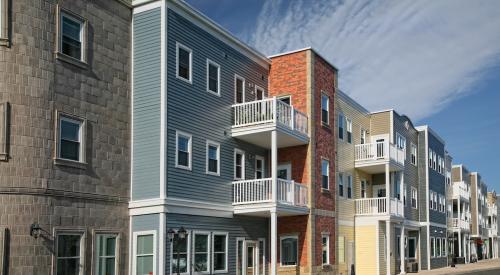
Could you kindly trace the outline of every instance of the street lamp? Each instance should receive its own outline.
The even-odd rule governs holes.
[[[177,256],[177,263],[176,261],[177,269],[177,274],[180,275],[180,258],[179,243],[181,240],[185,240],[188,234],[188,233],[185,228],[181,226],[177,231],[177,232],[173,229],[169,229],[167,233],[168,238],[172,244],[173,247],[175,243],[177,243],[175,252]]]

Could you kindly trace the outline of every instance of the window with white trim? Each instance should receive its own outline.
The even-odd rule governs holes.
[[[348,143],[352,143],[352,120],[348,118],[346,120],[347,141]]]
[[[366,142],[367,131],[366,130],[362,128],[361,130],[360,137],[360,144],[365,144]]]
[[[266,94],[264,89],[258,86],[255,87],[255,92],[256,100],[262,100],[266,98]]]
[[[338,138],[341,140],[345,139],[344,138],[344,124],[345,118],[343,114],[341,113],[339,113],[338,116]]]
[[[209,233],[195,232],[193,234],[193,241],[194,245],[193,254],[193,270],[196,274],[196,272],[209,272],[210,268],[209,253]]]
[[[101,233],[97,233],[95,239],[95,275],[113,275],[117,274],[117,263],[119,241],[118,234]]]
[[[256,156],[255,159],[255,179],[261,179],[265,176],[264,171],[264,166],[265,168],[264,161],[264,157],[258,156]]]
[[[235,75],[235,98],[235,102],[236,104],[245,102],[245,79],[237,75]]]
[[[324,233],[323,235],[322,233],[322,263],[323,265],[327,265],[330,264],[330,260],[329,245],[329,234]]]
[[[329,188],[329,161],[325,159],[322,159],[322,188],[328,190]]]
[[[207,60],[207,91],[217,95],[220,96],[220,66],[216,63],[208,59]]]
[[[338,186],[339,186],[338,190],[338,194],[341,198],[342,197],[344,196],[344,188],[343,177],[343,173],[339,173],[338,176]]]
[[[433,158],[433,153],[432,149],[429,148],[428,152],[429,158],[429,167],[432,168]]]
[[[396,144],[398,148],[403,150],[405,153],[406,145],[406,138],[402,135],[398,133],[396,133],[396,136],[397,144]]]
[[[156,235],[155,231],[147,231],[143,232],[134,232],[134,245],[133,256],[134,262],[133,271],[133,275],[154,274],[156,273],[156,253],[155,249]]]
[[[84,163],[85,161],[85,130],[86,120],[78,118],[60,113],[58,113],[59,118],[58,135],[58,153],[57,158],[61,159],[74,161]]]
[[[403,185],[403,200],[404,206],[407,206],[407,185],[405,182]]]
[[[417,165],[417,146],[413,143],[411,143],[411,164],[416,165]]]
[[[209,174],[216,175],[220,175],[220,144],[215,142],[209,141],[207,141],[206,148],[207,152],[206,159],[206,173]]]
[[[242,180],[245,179],[245,152],[241,150],[237,149],[235,149],[234,154],[234,178],[238,180]]]
[[[441,241],[442,242],[441,247],[442,252],[441,253],[442,257],[446,257],[447,255],[446,242],[446,238],[442,238]]]
[[[436,246],[435,245],[435,238],[433,237],[430,238],[431,244],[431,257],[434,258],[436,254],[435,251]]]
[[[411,207],[415,209],[419,208],[418,207],[417,200],[418,195],[417,190],[415,187],[411,187]]]
[[[323,124],[325,125],[329,125],[329,98],[326,94],[322,94],[321,97],[321,119]]]
[[[213,233],[212,240],[212,272],[214,273],[223,272],[227,272],[228,268],[228,233]]]
[[[86,20],[78,15],[62,9],[59,9],[59,30],[58,45],[57,54],[59,58],[61,53],[63,56],[71,58],[82,62],[86,62],[85,48],[86,50],[86,34],[87,24]]]
[[[192,136],[189,134],[183,133],[179,131],[176,131],[176,167],[191,170],[192,166],[191,167],[192,161]]]
[[[436,244],[436,257],[441,257],[441,240],[440,238],[436,238],[435,242]]]
[[[190,236],[188,235],[183,239],[179,238],[178,234],[174,234],[173,241],[171,247],[171,251],[175,251],[177,253],[171,253],[171,273],[173,274],[178,272],[182,274],[188,274],[188,270],[190,258],[189,255],[190,245]]]
[[[74,275],[83,275],[84,269],[83,267],[85,262],[84,257],[85,253],[85,249],[84,232],[56,232],[55,274]]]
[[[366,180],[361,180],[361,198],[366,198],[367,196],[367,184]]]
[[[280,262],[281,266],[296,266],[298,262],[298,237],[296,236],[284,236],[280,238],[280,255],[281,257]]]
[[[347,177],[347,198],[352,199],[352,175],[348,174]]]
[[[180,43],[176,42],[176,77],[185,81],[192,83],[192,50],[185,46]]]
[[[396,238],[395,247],[396,245],[396,256],[399,257],[400,257],[400,246],[401,248],[400,241],[400,235],[397,235]]]
[[[407,258],[411,259],[415,259],[416,257],[416,248],[417,250],[416,238],[414,237],[410,237],[406,240],[408,240],[408,245],[407,243],[408,249],[408,256]]]
[[[433,150],[433,169],[436,170],[437,170],[436,164],[437,160],[437,155]]]

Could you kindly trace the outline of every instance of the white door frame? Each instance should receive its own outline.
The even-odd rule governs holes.
[[[286,169],[287,171],[287,180],[291,180],[292,176],[291,178],[291,163],[282,163],[284,164],[279,164],[277,168],[278,172],[280,170]]]

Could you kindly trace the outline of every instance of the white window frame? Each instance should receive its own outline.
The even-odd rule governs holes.
[[[353,124],[352,119],[346,117],[346,139],[347,143],[352,144],[353,140],[353,135],[352,126]],[[349,133],[350,135],[350,140],[349,137]]]
[[[417,165],[418,161],[417,157],[418,155],[418,149],[416,145],[412,142],[411,145],[411,164],[415,165],[416,167]]]
[[[176,131],[176,141],[175,160],[175,167],[178,168],[188,170],[192,170],[192,135],[181,131]],[[179,136],[186,137],[184,138],[189,138],[188,147],[188,154],[189,152],[188,160],[189,164],[188,166],[180,165],[178,163],[178,153],[179,147],[178,149]]]
[[[403,202],[405,207],[407,207],[408,203],[407,194],[407,183],[404,183],[403,186]]]
[[[150,230],[146,231],[141,231],[133,232],[133,238],[132,259],[132,275],[137,275],[136,271],[137,265],[137,240],[138,236],[151,235],[153,235],[153,274],[156,274],[157,270],[156,266],[157,252],[157,234],[156,230]]]
[[[442,242],[441,246],[442,254],[441,252],[442,257],[447,257],[447,245],[446,238],[442,238],[441,240]]]
[[[206,74],[207,81],[206,82],[206,91],[210,93],[220,97],[220,83],[221,85],[220,76],[220,72],[221,68],[220,65],[213,61],[209,59],[207,59]],[[215,66],[217,69],[217,91],[214,91],[210,90],[210,82],[209,71],[210,65]]]
[[[352,174],[348,173],[346,173],[347,177],[346,176],[347,180],[346,197],[348,199],[353,199],[354,195],[353,180]],[[349,188],[351,189],[350,193],[350,197],[349,194]]]
[[[183,275],[187,275],[190,274],[191,270],[191,242],[192,232],[188,231],[188,233],[186,236],[186,256],[187,260],[186,264],[187,268],[186,267],[186,272],[182,273],[179,274]],[[173,270],[173,259],[174,253],[170,253],[170,264],[169,266],[170,274],[176,274],[175,270]],[[170,251],[173,251],[173,241],[171,241],[170,244]],[[176,232],[174,236],[178,234]],[[135,273],[133,275],[137,275]],[[135,269],[134,268],[134,273],[135,271]],[[155,244],[156,246],[156,241]]]
[[[407,151],[406,153],[407,142],[406,137],[399,133],[396,133],[396,137],[397,145],[396,143],[397,148],[401,149],[404,152],[405,160],[406,158]]]
[[[437,159],[436,161],[437,156],[436,152],[433,151],[433,170],[436,170],[437,169],[436,165],[437,167]]]
[[[86,126],[87,122],[86,119],[77,117],[75,116],[60,112],[58,111],[56,115],[58,119],[57,134],[57,140],[56,144],[57,150],[57,154],[56,159],[61,160],[68,162],[80,163],[85,164],[86,156],[85,154],[86,150]],[[62,144],[61,146],[62,132],[62,121],[66,121],[75,124],[79,124],[79,144],[80,142],[79,151],[79,159],[77,160],[68,159],[61,157],[61,150]]]
[[[228,251],[229,244],[228,246],[229,240],[229,233],[227,232],[212,232],[212,236],[211,239],[212,245],[210,250],[211,252],[211,263],[212,261],[211,270],[212,274],[223,273],[228,273],[228,265],[229,265],[228,261],[228,257],[229,249]],[[215,236],[224,236],[226,237],[225,248],[225,269],[221,270],[215,270],[214,263],[215,254],[214,247],[214,240]]]
[[[236,74],[234,76],[234,103],[237,104],[245,103],[246,101],[246,79]],[[237,79],[242,80],[242,89],[243,87],[242,96],[242,102],[240,103],[237,102]]]
[[[367,198],[367,187],[368,183],[367,183],[366,179],[361,179],[360,184],[360,198]],[[364,195],[363,193],[364,190]]]
[[[284,236],[280,236],[280,264],[281,267],[294,267],[298,265],[299,263],[299,245],[298,236],[296,235],[282,235]],[[296,251],[297,249],[296,258],[296,264],[294,265],[284,265],[283,262],[283,253],[281,253],[283,251],[282,248],[282,243],[284,239],[289,239],[287,238],[291,238],[296,240]]]
[[[337,127],[337,131],[338,139],[344,141],[346,137],[345,136],[345,122],[346,118],[343,113],[340,113],[339,112],[337,122],[338,120]],[[341,132],[340,129],[342,129],[342,139],[339,134]],[[342,123],[342,128],[341,126]]]
[[[361,128],[360,133],[360,144],[366,144],[367,140],[366,141],[367,135],[367,130],[363,128]]]
[[[265,89],[257,85],[255,85],[255,100],[259,100],[257,98],[258,92],[259,90],[262,91],[262,100],[266,98],[267,98],[266,95]]]
[[[408,249],[408,255],[404,257],[407,259],[416,259],[418,249],[417,248],[417,238],[415,237],[409,237],[407,238],[408,242],[408,246],[407,244]],[[413,254],[414,254],[414,257],[409,258],[410,253],[409,252],[410,252],[409,247],[409,242],[410,240],[414,240],[415,246],[414,245],[415,250]]]
[[[211,232],[207,231],[192,231],[192,239],[191,243],[192,247],[192,252],[190,256],[191,257],[193,262],[192,271],[193,274],[208,274],[210,273],[212,269],[211,260],[212,243],[211,242],[212,238],[211,236]],[[196,252],[195,248],[196,242],[196,235],[207,235],[207,270],[205,271],[198,272],[194,270],[194,264]]]
[[[265,158],[263,156],[257,155],[255,157],[255,161],[254,178],[257,179],[257,172],[259,172],[260,171],[262,175],[262,178],[264,178],[266,177],[265,172]],[[261,160],[262,164],[261,170],[258,170],[257,167],[257,161]]]
[[[328,159],[324,158],[322,158],[321,167],[321,188],[324,190],[329,190],[330,184],[330,176],[329,178],[330,170],[330,161]],[[327,164],[327,168],[326,175],[323,175],[323,162],[326,162]],[[327,178],[327,188],[324,188],[323,185],[323,176],[326,176]]]
[[[53,257],[54,261],[53,270],[53,274],[57,274],[57,265],[58,259],[72,259],[77,257],[58,257],[58,236],[65,235],[76,235],[80,236],[80,250],[79,257],[80,266],[78,275],[86,274],[85,266],[86,242],[86,233],[84,229],[54,229],[54,252]]]
[[[262,250],[262,254],[263,258],[262,259],[263,265],[262,269],[263,273],[262,275],[265,275],[266,273],[266,265],[267,261],[266,248],[266,239],[264,238],[258,238],[257,243],[260,251],[261,250]],[[262,241],[263,243],[263,247],[260,247],[260,242]],[[259,267],[260,265],[260,258],[259,260]]]
[[[330,265],[330,233],[326,232],[325,232],[321,234],[322,248],[322,262],[323,260],[323,253],[325,252],[325,248],[323,246],[323,238],[326,238],[326,262],[327,263],[323,262],[322,263],[323,266],[328,265]]]
[[[191,49],[184,45],[179,42],[176,42],[176,78],[186,82],[190,84],[192,84],[192,74],[193,68],[192,66],[193,52]],[[179,49],[182,49],[189,52],[189,79],[187,79],[179,75]]]
[[[109,256],[99,257],[98,254],[97,239],[98,235],[105,235],[114,236],[116,241],[115,246],[115,274],[118,274],[120,259],[120,242],[121,234],[117,231],[93,230],[93,255],[92,260],[93,264],[92,266],[94,274],[97,274],[97,267],[99,263],[99,259],[102,258],[109,258]]]
[[[206,174],[218,176],[220,176],[220,162],[221,164],[220,156],[220,152],[221,148],[220,147],[220,143],[215,142],[210,140],[207,140],[206,143]],[[216,147],[217,149],[217,172],[209,171],[209,147],[211,146]]]
[[[245,180],[245,164],[246,160],[245,151],[244,151],[240,149],[234,149],[233,160],[233,176],[235,180]],[[241,178],[237,178],[237,172],[236,174],[237,169],[236,162],[236,154],[241,154],[242,156],[242,173]]]
[[[431,258],[435,258],[436,256],[435,247],[436,249],[435,239],[434,237],[430,237],[431,254]]]
[[[346,191],[344,187],[345,187],[343,180],[344,180],[344,174],[342,173],[338,173],[338,185],[341,186],[342,186],[342,194],[338,193],[340,198],[344,197],[344,193],[346,193]]]
[[[401,247],[400,244],[400,235],[396,235],[396,244],[395,242],[396,250],[396,256],[399,257],[400,257],[401,252],[400,247]]]
[[[436,250],[435,257],[439,258],[440,256],[441,258],[441,238],[435,238],[435,242]]]
[[[411,189],[411,199],[410,204],[413,209],[418,209],[418,193],[416,188],[412,186]],[[413,198],[415,201],[415,206],[413,206],[413,202],[412,204]]]
[[[432,168],[433,158],[433,153],[432,149],[429,148],[428,152],[429,156],[429,160],[427,161],[429,161],[428,165],[431,169]]]
[[[60,58],[65,61],[69,61],[70,63],[78,62],[74,65],[86,64],[87,60],[87,54],[86,54],[88,46],[87,45],[87,29],[88,23],[86,19],[77,14],[65,9],[63,9],[58,5],[57,9],[58,13],[57,38],[57,46],[56,53],[57,58]],[[80,27],[80,37],[81,49],[80,58],[76,58],[66,54],[62,52],[63,28],[63,17],[67,18],[72,21],[79,23]]]
[[[327,126],[330,124],[329,121],[330,112],[329,111],[329,107],[330,99],[328,95],[323,92],[321,94],[321,120],[322,124]],[[326,111],[327,115],[326,121],[327,122],[323,121],[323,111]],[[326,98],[326,106],[323,106],[323,99]]]

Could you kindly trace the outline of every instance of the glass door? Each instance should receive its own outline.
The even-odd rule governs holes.
[[[259,241],[247,240],[242,238],[237,241],[237,275],[265,275],[265,263],[266,265],[265,252],[264,247],[265,243],[264,239],[259,239]]]

